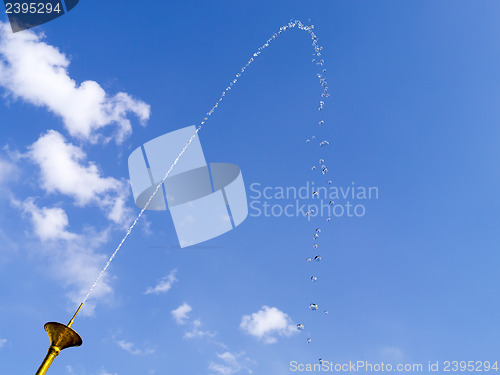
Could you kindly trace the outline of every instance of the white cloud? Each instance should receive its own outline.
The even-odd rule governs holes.
[[[174,283],[178,281],[175,277],[176,269],[175,269],[170,272],[170,274],[164,277],[160,280],[156,286],[152,287],[148,287],[146,291],[145,290],[145,294],[156,294],[165,293],[169,291]]]
[[[400,362],[404,360],[405,356],[403,352],[400,348],[396,347],[383,347],[380,351],[380,355],[384,360],[396,362]]]
[[[108,256],[96,252],[95,249],[101,239],[94,239],[91,237],[106,237],[108,232],[94,233],[91,231],[84,235],[80,235],[76,240],[56,243],[50,243],[37,251],[44,257],[50,275],[63,282],[66,289],[68,289],[67,296],[71,302],[70,309],[72,310],[78,306],[86,295],[89,289],[99,274],[107,260]],[[93,315],[97,300],[101,301],[110,302],[113,295],[113,290],[110,283],[110,273],[104,275],[96,286],[91,296],[82,309],[79,315]]]
[[[111,373],[104,369],[100,369],[97,373],[94,374],[99,375],[117,375],[117,373]],[[67,365],[66,368],[66,370],[68,375],[77,375],[77,373],[73,370],[72,366]],[[84,373],[86,373],[85,370]]]
[[[277,342],[276,335],[288,337],[297,332],[296,327],[292,322],[289,316],[275,307],[263,306],[258,312],[243,316],[240,328],[248,334],[253,336],[261,340],[265,343],[269,344]]]
[[[31,216],[31,221],[33,226],[33,230],[40,240],[44,241],[51,240],[73,240],[77,238],[76,234],[67,231],[66,228],[68,225],[68,218],[65,211],[62,208],[56,207],[49,208],[45,207],[39,208],[34,202],[33,198],[29,198],[23,202],[13,200],[13,204],[18,207]]]
[[[86,162],[86,155],[82,149],[66,141],[64,137],[56,131],[50,130],[29,147],[27,155],[31,160],[39,166],[40,170],[41,187],[49,193],[57,192],[72,197],[78,205],[83,206],[94,203],[106,212],[108,219],[116,223],[123,223],[130,212],[124,204],[129,193],[128,185],[124,182],[111,177],[102,177],[97,165],[91,162]]]
[[[15,178],[17,173],[17,169],[15,165],[11,162],[7,160],[3,159],[0,159],[0,185],[2,185]]]
[[[117,375],[117,373],[111,373],[104,369],[100,369],[102,370],[99,370],[98,375]]]
[[[13,206],[17,207],[25,213],[29,214],[34,233],[42,242],[42,246],[33,247],[34,256],[40,257],[44,269],[48,270],[49,275],[63,282],[64,286],[69,290],[67,295],[71,302],[71,309],[79,305],[101,270],[107,259],[107,255],[99,254],[94,250],[108,240],[108,229],[98,232],[88,227],[83,234],[77,234],[67,231],[68,218],[64,210],[58,207],[38,207],[34,202],[33,198],[29,198],[22,202],[12,198]],[[109,283],[109,275],[104,275],[95,289],[90,300],[86,304],[80,315],[92,315],[95,307],[95,301],[104,299],[109,301],[113,291]]]
[[[10,262],[12,255],[18,252],[20,245],[21,245],[19,239],[14,235],[8,231],[4,229],[0,228],[0,267]]]
[[[214,373],[215,373],[222,375],[230,375],[235,374],[235,373],[231,367],[227,365],[210,362],[209,366],[209,370]]]
[[[248,362],[248,358],[243,358],[244,353],[234,354],[228,351],[225,352],[221,354],[216,353],[218,358],[224,362],[221,363],[210,362],[209,366],[209,370],[213,373],[221,375],[230,375],[238,373],[242,370],[246,370],[250,375],[252,372],[244,363]]]
[[[133,343],[125,341],[126,340],[120,340],[115,343],[120,347],[120,348],[124,350],[133,355],[145,355],[154,354],[155,350],[151,348],[146,348],[142,350],[140,349],[135,349]]]
[[[56,207],[49,208],[45,207],[38,207],[30,197],[23,202],[13,199],[13,205],[29,214],[35,235],[42,241],[42,246],[31,246],[33,255],[38,257],[39,262],[50,275],[58,280],[62,281],[65,288],[69,289],[67,295],[71,302],[72,309],[80,304],[92,284],[100,272],[108,257],[95,251],[98,247],[107,241],[109,229],[98,232],[88,227],[83,234],[76,234],[67,231],[68,221],[67,215],[63,209]],[[82,310],[80,315],[93,315],[96,299],[109,301],[113,291],[109,281],[109,274],[105,274],[96,287],[91,297]]]
[[[184,337],[186,339],[199,338],[204,337],[208,337],[212,338],[216,336],[216,333],[211,332],[207,330],[204,330],[200,329],[200,328],[202,324],[200,320],[194,320],[192,326],[192,330],[190,331],[185,332]]]
[[[0,338],[0,349],[6,344],[8,340],[6,339]]]
[[[206,337],[212,338],[216,336],[216,333],[201,329],[202,324],[201,320],[197,319],[191,322],[192,327],[190,331],[185,331],[183,338],[188,339]],[[171,311],[172,315],[178,324],[181,325],[185,324],[189,318],[188,314],[192,311],[192,307],[185,302],[175,310]]]
[[[188,313],[192,311],[192,307],[188,304],[184,302],[182,305],[181,305],[176,309],[172,311],[171,312],[171,313],[175,320],[179,325],[185,324],[186,320],[189,318]]]
[[[0,22],[0,83],[14,98],[20,98],[36,106],[44,107],[61,118],[66,128],[71,135],[83,139],[95,142],[99,139],[98,130],[111,125],[116,125],[115,140],[120,142],[133,131],[128,116],[130,112],[135,115],[144,123],[150,117],[150,109],[149,105],[122,92],[110,97],[96,81],[85,81],[78,85],[68,74],[69,61],[67,56],[54,47],[42,41],[44,35],[29,31],[13,34],[7,24]]]

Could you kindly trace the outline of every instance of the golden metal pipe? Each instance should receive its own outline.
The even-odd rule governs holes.
[[[47,371],[51,365],[54,359],[56,358],[60,351],[57,351],[57,349],[51,346],[49,349],[47,354],[38,370],[35,375],[42,375],[46,374]]]
[[[67,325],[55,322],[46,323],[44,327],[49,337],[51,344],[45,357],[35,375],[44,375],[47,371],[56,357],[57,357],[62,350],[69,347],[80,346],[83,342],[78,333],[71,328],[75,318],[83,305],[83,302],[79,307],[70,321]]]
[[[83,305],[83,304],[82,302],[71,319],[68,324],[67,327],[71,328],[71,327],[73,324],[74,320],[79,312]]]

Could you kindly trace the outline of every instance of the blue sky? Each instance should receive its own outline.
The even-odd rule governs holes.
[[[0,40],[0,122],[2,129],[0,160],[0,373],[35,373],[49,345],[42,325],[48,321],[67,322],[139,209],[135,207],[128,182],[127,158],[131,151],[159,135],[200,122],[235,75],[259,47],[293,17],[314,25],[326,64],[320,68],[312,62],[311,38],[296,28],[282,35],[251,65],[199,134],[207,161],[234,163],[241,168],[250,204],[259,200],[251,188],[321,186],[330,178],[336,187],[376,187],[379,196],[368,199],[336,198],[336,204],[363,204],[365,215],[314,218],[249,216],[239,227],[198,247],[180,249],[169,213],[147,212],[122,248],[96,292],[73,326],[85,342],[81,348],[65,350],[48,372],[57,375],[111,375],[189,373],[213,375],[252,374],[291,374],[289,362],[318,363],[319,358],[333,362],[365,360],[375,363],[424,363],[451,360],[499,360],[499,225],[500,55],[499,3],[495,1],[386,1],[162,2],[100,1],[86,0],[64,16],[38,28],[12,36],[3,15]],[[316,76],[325,67],[331,94],[322,112],[316,111],[322,90]],[[297,204],[293,199],[266,199],[269,205]],[[317,249],[313,249],[315,228],[321,228]],[[320,173],[320,157],[328,168],[327,178]],[[318,303],[319,311],[309,311],[309,303]],[[326,148],[317,145],[323,138],[331,142]],[[298,204],[319,204],[312,197]],[[321,254],[321,263],[305,260]]]

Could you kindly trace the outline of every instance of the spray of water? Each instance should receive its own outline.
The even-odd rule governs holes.
[[[229,84],[221,94],[215,103],[197,127],[195,132],[187,142],[167,171],[165,175],[152,194],[136,218],[131,225],[91,287],[83,301],[82,305],[88,300],[98,283],[130,234],[156,194],[184,153],[213,113],[214,113],[226,95],[238,81],[238,80],[246,70],[262,52],[265,49],[280,35],[289,30],[295,28],[307,32],[311,37],[314,50],[312,62],[323,67],[324,61],[321,57],[321,51],[323,48],[318,43],[318,39],[313,31],[314,25],[305,26],[300,20],[291,20],[287,25],[280,27],[279,31],[275,33],[262,45],[258,49],[236,75],[234,79]],[[323,89],[321,96],[323,98],[329,97],[327,80],[323,75],[319,74],[317,76]],[[321,100],[318,106],[318,110],[323,110],[325,101]],[[322,73],[326,73],[326,69],[323,69]],[[320,121],[320,125],[324,124],[324,121]]]

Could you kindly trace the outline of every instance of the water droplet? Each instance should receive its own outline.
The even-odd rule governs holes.
[[[312,136],[311,139],[315,139],[315,136]]]
[[[314,244],[313,247],[313,248],[317,248],[318,246],[318,244]]]
[[[312,170],[316,170],[316,166],[312,166],[311,169]]]
[[[321,256],[319,255],[318,255],[314,257],[314,260],[318,262],[322,260]]]
[[[324,313],[326,315],[328,315],[328,310],[325,310]]]
[[[317,280],[317,277],[315,276],[311,276],[311,280],[314,282],[318,281]]]
[[[323,73],[326,73],[326,69],[323,69]]]
[[[299,323],[298,325],[297,323],[297,329],[302,331],[303,329],[304,331],[304,325]]]
[[[331,218],[329,217],[325,220],[329,222],[330,220],[331,222]]]
[[[313,198],[315,196],[318,196],[318,192],[316,191],[315,190],[312,194]]]
[[[313,303],[312,302],[309,306],[309,309],[313,311],[317,310],[318,309],[318,305]]]
[[[307,338],[307,343],[311,343],[311,338]]]
[[[320,120],[322,121],[319,121],[318,125],[321,125],[319,126],[324,125],[325,121],[324,123],[324,120]]]
[[[333,199],[332,201],[329,202],[330,205],[333,205],[334,203]]]
[[[332,184],[332,182],[333,181],[329,180],[328,179],[327,184]]]
[[[320,228],[316,228],[316,230],[314,230],[318,233],[321,233],[321,229]]]
[[[319,363],[322,364],[323,362],[322,358],[319,358]]]
[[[312,259],[309,257],[307,259],[306,257],[306,262],[311,262]]]
[[[317,234],[318,233],[314,234],[314,239],[316,239],[320,236]]]
[[[320,142],[320,146],[329,145],[329,142],[326,140],[324,140]]]
[[[323,166],[322,170],[322,174],[325,174],[323,175],[327,174],[328,170],[327,168]]]
[[[322,164],[324,163],[324,159],[319,159],[319,163]]]

